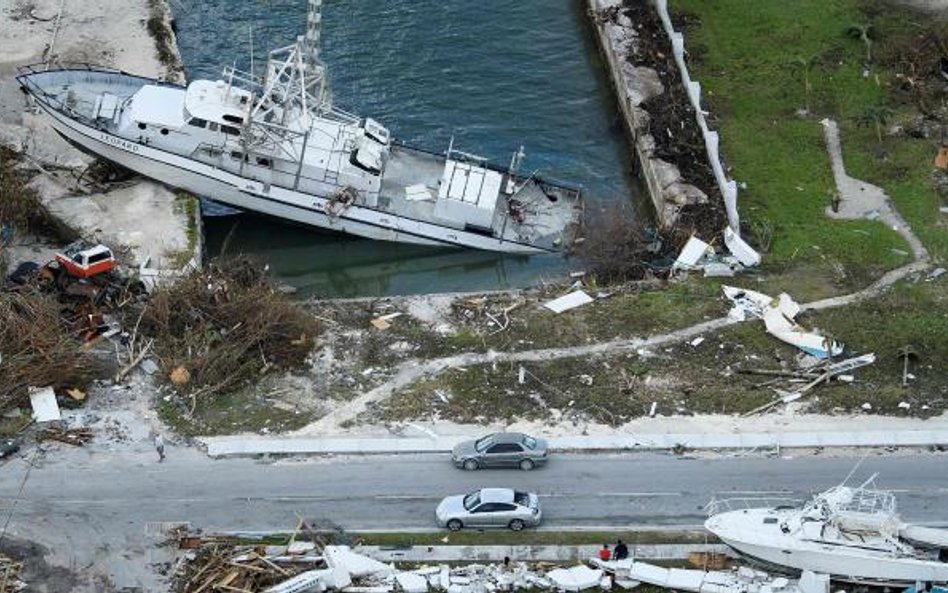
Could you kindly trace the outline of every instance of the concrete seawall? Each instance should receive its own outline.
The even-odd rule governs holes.
[[[642,106],[647,100],[667,93],[656,71],[650,68],[634,65],[626,58],[636,47],[638,36],[635,26],[622,12],[623,0],[585,0],[587,11],[592,22],[600,51],[608,66],[608,73],[621,111],[624,124],[635,157],[635,168],[645,185],[654,208],[657,223],[662,227],[673,226],[682,207],[688,204],[705,202],[708,198],[704,192],[685,181],[676,165],[655,156],[655,142],[649,131],[649,115]]]

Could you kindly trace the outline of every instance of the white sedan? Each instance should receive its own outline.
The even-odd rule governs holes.
[[[442,500],[436,510],[436,518],[438,525],[456,531],[464,527],[505,527],[518,532],[528,526],[538,526],[541,520],[541,513],[538,496],[533,493],[517,491],[507,488],[484,488],[464,495],[450,496]]]

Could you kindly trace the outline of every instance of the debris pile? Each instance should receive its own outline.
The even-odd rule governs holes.
[[[763,319],[768,333],[802,351],[799,369],[739,369],[740,373],[766,375],[773,377],[753,386],[757,388],[771,387],[777,394],[777,398],[744,414],[746,416],[764,412],[782,404],[786,404],[799,400],[814,387],[832,380],[851,382],[854,378],[849,373],[855,369],[875,363],[876,359],[874,352],[841,360],[834,359],[844,353],[844,345],[830,336],[826,336],[815,330],[807,330],[796,323],[795,318],[802,308],[788,295],[782,292],[776,299],[755,291],[722,285],[723,294],[734,304],[728,316],[737,320],[743,320],[749,317]]]
[[[181,541],[182,546],[189,547],[195,543],[201,546],[184,557],[189,561],[182,565],[176,575],[177,584],[175,590],[179,593],[199,593],[205,591],[235,590],[242,591],[261,591],[297,576],[323,560],[311,553],[314,545],[296,541],[287,546],[249,546],[235,545],[232,541],[212,539],[202,542],[197,538],[184,537]]]
[[[667,183],[663,190],[668,193],[665,218],[667,225],[711,237],[726,225],[727,219],[724,203],[708,158],[704,137],[697,123],[695,111],[683,84],[681,72],[676,62],[672,43],[653,4],[624,0],[622,12],[637,29],[637,40],[627,57],[628,62],[634,66],[654,69],[665,91],[643,102],[642,106],[648,114],[648,131],[654,143],[651,157],[672,164],[676,170],[665,174],[673,179],[678,172],[680,179]]]
[[[483,593],[492,591],[545,590],[578,591],[603,585],[604,570],[583,565],[565,568],[540,563],[533,570],[524,563],[507,561],[495,564],[474,563],[453,567],[446,564],[420,566],[411,570],[402,570],[359,553],[344,545],[323,545],[320,550],[315,543],[291,540],[287,546],[241,545],[213,538],[201,542],[199,538],[185,536],[181,538],[182,547],[200,546],[185,556],[187,562],[179,566],[176,572],[176,593],[200,593],[217,590],[271,593],[291,593],[334,590],[344,593],[425,593],[439,591],[450,593]]]
[[[782,341],[798,348],[810,356],[822,359],[840,355],[843,351],[843,345],[832,338],[813,331],[807,331],[794,321],[801,308],[788,294],[782,293],[776,299],[756,291],[728,286],[722,286],[725,296],[735,304],[728,315],[733,319],[743,321],[748,316],[763,319],[768,332]]]
[[[83,349],[76,338],[77,324],[75,318],[64,317],[61,304],[55,296],[32,287],[17,291],[0,291],[0,411],[27,406],[30,386],[50,386],[61,393],[70,388],[83,387],[94,379],[104,375],[110,364],[87,349]]]
[[[595,559],[593,563],[615,577],[616,583],[627,583],[636,585],[643,583],[678,591],[686,591],[692,593],[743,593],[752,592],[785,593],[829,593],[829,576],[805,570],[799,580],[773,576],[765,572],[747,567],[738,567],[730,571],[708,571],[687,569],[667,568],[629,559],[603,562]]]
[[[86,444],[93,438],[93,434],[92,430],[86,427],[65,428],[58,426],[52,426],[39,432],[36,437],[38,441],[49,440],[53,440],[76,446],[81,446]]]
[[[127,326],[136,326],[138,334],[154,341],[153,350],[163,375],[168,378],[177,393],[189,397],[192,411],[197,400],[232,391],[272,370],[296,367],[304,362],[312,349],[317,327],[315,320],[283,294],[267,275],[264,267],[246,257],[212,260],[203,271],[195,271],[171,284],[160,285],[152,294],[148,302],[124,311]]]
[[[672,267],[674,271],[681,270],[689,271],[703,270],[706,277],[732,277],[745,269],[759,265],[761,260],[761,256],[728,226],[723,231],[724,242],[729,254],[721,254],[710,244],[703,241],[696,236],[691,236],[682,249]]]
[[[27,584],[18,578],[22,569],[22,563],[14,560],[0,553],[0,593],[13,593],[27,590]]]

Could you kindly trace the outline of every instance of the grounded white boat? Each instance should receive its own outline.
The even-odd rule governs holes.
[[[321,0],[311,0],[307,32],[295,44],[270,52],[263,78],[228,68],[220,81],[197,80],[185,87],[109,69],[85,66],[50,69],[46,67],[22,67],[17,81],[49,116],[55,131],[80,149],[161,182],[239,209],[251,210],[295,222],[381,240],[520,253],[556,252],[570,246],[579,223],[580,190],[519,173],[523,152],[516,152],[507,168],[492,166],[483,158],[449,148],[443,155],[395,142],[386,128],[370,118],[361,118],[332,106],[324,65],[317,57]]]
[[[891,492],[870,488],[874,476],[858,487],[837,486],[819,494],[803,505],[779,505],[757,508],[748,500],[713,501],[709,506],[710,516],[705,525],[708,530],[742,554],[779,567],[828,574],[836,580],[869,584],[913,584],[917,582],[948,583],[948,531],[903,523],[896,512],[896,500]],[[732,510],[737,502],[748,508]]]

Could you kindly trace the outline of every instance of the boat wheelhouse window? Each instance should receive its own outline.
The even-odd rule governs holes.
[[[195,117],[189,120],[188,124],[195,127],[200,128],[205,128],[208,124],[207,120]]]
[[[265,167],[269,167],[271,166],[271,162],[269,158],[261,157],[256,157],[256,162],[257,164]]]
[[[141,130],[145,130],[147,127],[145,123],[138,123],[138,128]]]
[[[360,169],[369,173],[377,176],[380,174],[380,170],[368,167],[363,164],[358,160],[357,155],[359,150],[358,148],[350,152],[349,163],[354,166]]]
[[[238,128],[226,125],[220,124],[220,130],[226,134],[233,135],[240,135],[240,131]]]
[[[763,523],[766,524],[776,524],[779,520],[775,517],[766,517],[764,518],[763,519]]]
[[[228,114],[223,115],[223,120],[233,123],[242,125],[244,122],[243,118]]]

